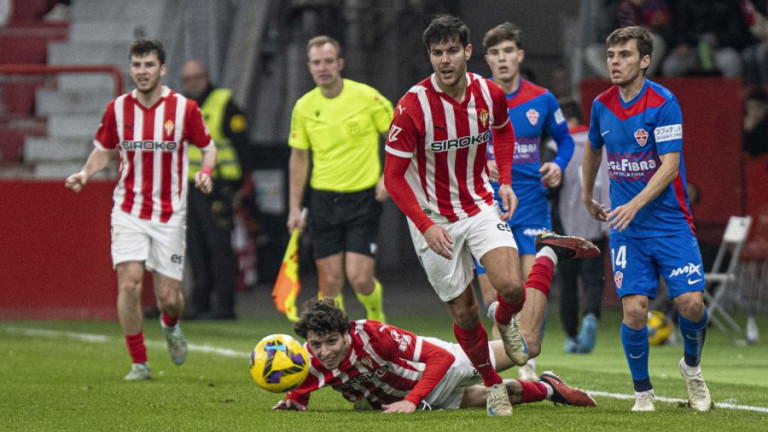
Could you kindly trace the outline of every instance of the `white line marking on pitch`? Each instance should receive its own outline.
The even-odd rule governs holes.
[[[94,343],[102,343],[109,342],[117,338],[111,338],[105,335],[70,332],[53,330],[10,327],[6,327],[5,332],[13,334],[34,337],[59,338],[60,337]],[[248,357],[251,353],[204,345],[188,344],[188,350],[197,352],[213,354],[229,357]],[[768,408],[764,407],[734,404],[726,402],[714,403],[717,408],[751,411],[763,413],[768,413]],[[611,398],[616,399],[629,400],[634,399],[634,395],[623,394],[592,390],[585,390],[591,395]],[[688,401],[681,399],[656,396],[656,400],[671,403],[685,403]],[[163,342],[151,341],[145,341],[145,344],[155,347],[164,347],[167,345]]]
[[[19,335],[35,337],[58,338],[65,337],[63,338],[78,340],[86,342],[99,343],[109,342],[117,338],[111,338],[107,336],[103,335],[69,332],[53,330],[10,327],[6,327],[6,332]],[[188,350],[194,352],[209,353],[229,357],[249,358],[250,353],[206,345],[188,344]],[[161,342],[146,340],[145,345],[164,348],[167,343]]]

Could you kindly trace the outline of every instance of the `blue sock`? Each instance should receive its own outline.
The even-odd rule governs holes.
[[[628,327],[622,321],[621,330],[621,340],[634,384],[634,388],[636,392],[640,392],[647,391],[652,389],[652,385],[649,377],[648,368],[649,347],[647,326],[640,330],[634,330]]]
[[[678,320],[679,329],[683,337],[684,345],[684,353],[685,363],[689,366],[693,367],[699,365],[700,360],[705,338],[708,320],[708,312],[705,307],[702,319],[698,322],[693,322],[679,315]]]
[[[545,332],[547,325],[549,313],[549,312],[548,304],[545,310],[544,318],[542,324],[540,338],[541,342],[543,342]]]

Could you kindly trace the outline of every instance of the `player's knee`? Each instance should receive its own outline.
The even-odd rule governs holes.
[[[517,280],[510,275],[504,275],[504,277],[494,285],[498,293],[507,301],[513,303],[517,303],[522,300],[524,288],[522,281]]]
[[[475,304],[464,309],[460,310],[453,310],[453,317],[456,322],[458,326],[464,329],[471,329],[476,328],[479,323],[479,307],[476,302]]]
[[[647,309],[642,307],[638,305],[633,305],[635,306],[624,307],[624,321],[629,327],[637,330],[643,328],[647,323]]]
[[[691,298],[678,303],[679,312],[682,316],[691,321],[697,322],[700,321],[703,316],[704,312],[704,306],[703,302],[697,299]]]
[[[134,296],[136,297],[140,296],[142,286],[140,279],[129,278],[129,279],[119,281],[119,291],[124,295]]]

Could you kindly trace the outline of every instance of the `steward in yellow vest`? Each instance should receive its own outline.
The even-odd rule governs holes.
[[[214,182],[213,192],[206,196],[192,186],[188,191],[187,236],[187,258],[193,273],[193,278],[190,307],[185,315],[186,319],[234,319],[235,292],[239,268],[232,246],[233,210],[242,182],[243,174],[239,155],[248,145],[248,131],[244,115],[233,102],[231,90],[212,86],[202,62],[190,61],[185,64],[182,70],[182,87],[184,95],[198,102],[206,125],[217,148],[217,165],[212,174]],[[198,149],[188,148],[190,183],[201,167],[202,155]]]

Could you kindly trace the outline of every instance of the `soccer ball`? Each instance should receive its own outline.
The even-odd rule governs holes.
[[[250,356],[250,373],[257,385],[266,390],[277,393],[286,392],[301,385],[309,372],[309,359],[308,354],[302,344],[292,337],[284,334],[274,334],[265,337],[256,345]]]
[[[669,338],[674,328],[674,326],[670,319],[661,311],[653,310],[648,312],[648,337],[650,345],[656,346],[663,345]]]

